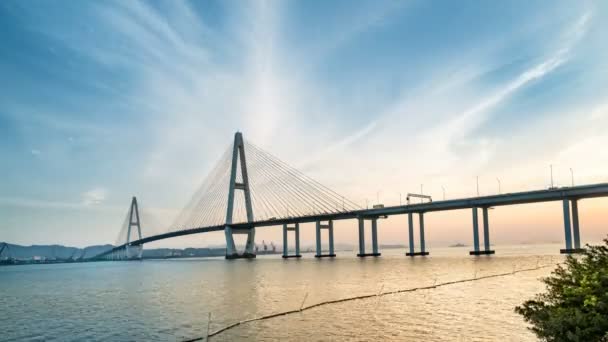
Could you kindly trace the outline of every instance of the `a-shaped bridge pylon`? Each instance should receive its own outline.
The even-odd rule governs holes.
[[[223,230],[225,234],[227,259],[255,257],[255,229],[265,222],[275,222],[279,225],[302,218],[318,218],[320,222],[327,215],[332,215],[360,210],[358,205],[319,183],[243,138],[242,133],[238,132],[234,136],[233,143],[216,164],[190,202],[182,211],[165,235],[166,237],[186,235],[194,233]],[[235,238],[238,233],[247,236],[243,252],[239,253]],[[297,239],[299,239],[299,230],[294,230]],[[333,245],[330,237],[331,250]]]
[[[118,260],[141,259],[143,254],[143,244],[132,244],[133,241],[138,241],[142,239],[141,223],[138,203],[137,198],[133,196],[128,212],[117,239],[114,246],[124,247],[122,248],[116,248],[104,257],[114,260]],[[137,234],[135,239],[133,238],[133,234]]]
[[[245,204],[246,216],[247,223],[253,223],[254,219],[252,206],[250,185],[248,176],[244,142],[241,132],[236,132],[234,140],[229,185],[228,200],[227,205],[225,234],[226,238],[226,259],[245,258],[255,258],[255,254],[254,250],[255,244],[255,229],[253,225],[242,228],[236,228],[232,227],[235,201],[235,194],[236,190],[242,191]],[[247,239],[245,249],[242,254],[238,254],[234,241],[233,234],[247,234]],[[237,182],[237,172],[240,172],[240,182]]]

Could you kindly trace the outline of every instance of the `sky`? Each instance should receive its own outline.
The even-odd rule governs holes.
[[[252,142],[356,203],[394,205],[407,193],[421,191],[438,199],[476,196],[478,178],[480,195],[505,193],[550,187],[550,164],[557,186],[608,182],[608,3],[604,1],[203,1],[4,1],[0,4],[0,240],[21,244],[58,244],[81,246],[114,242],[134,194],[146,214],[143,230],[167,227],[184,206],[239,131]],[[561,203],[496,208],[491,213],[493,243],[563,242]],[[469,242],[472,234],[470,211],[427,214],[427,245]],[[580,203],[582,241],[598,241],[608,233],[608,200],[594,199]],[[396,216],[380,223],[380,243],[407,243],[406,217]],[[222,245],[223,232],[161,241],[152,245],[172,247]],[[356,243],[356,221],[341,221],[336,228],[336,243]],[[256,239],[280,242],[280,228],[259,228]],[[303,244],[313,242],[313,227],[303,229]]]

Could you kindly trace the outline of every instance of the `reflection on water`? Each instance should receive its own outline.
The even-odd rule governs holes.
[[[0,268],[0,306],[4,312],[0,319],[0,340],[182,340],[206,335],[208,312],[212,313],[211,332],[237,321],[299,308],[307,293],[306,306],[323,301],[404,289],[505,272],[561,261],[559,245],[539,246],[496,247],[497,255],[489,257],[469,257],[467,248],[436,248],[428,258],[407,258],[402,250],[383,250],[381,258],[355,258],[353,252],[341,252],[336,259],[319,260],[305,254],[305,258],[284,260],[277,256],[264,256],[254,260],[193,259],[134,262],[109,262],[74,264],[13,266]],[[551,268],[412,292],[395,294],[322,306],[295,314],[244,324],[215,336],[212,340],[227,341],[252,339],[265,340],[390,340],[499,340],[515,341],[536,340],[520,317],[513,312],[513,307],[545,288],[538,278],[549,275]]]

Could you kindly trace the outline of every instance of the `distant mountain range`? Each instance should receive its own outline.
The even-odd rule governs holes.
[[[60,245],[40,245],[24,246],[8,243],[0,242],[0,260],[8,259],[50,261],[48,260],[65,261],[73,261],[87,259],[109,250],[115,246],[109,245],[88,246],[84,248],[68,247]],[[223,256],[225,255],[225,247],[218,247],[216,248],[196,248],[174,249],[167,248],[149,249],[144,249],[143,254],[143,258],[165,258]]]
[[[83,248],[72,247],[68,247],[60,245],[40,245],[24,246],[7,243],[3,249],[5,243],[0,241],[0,248],[2,251],[0,254],[0,259],[12,258],[15,259],[30,259],[65,260],[72,259],[72,260],[89,258],[99,254],[112,248],[112,245],[103,245],[91,246]]]
[[[76,261],[90,258],[109,250],[115,246],[107,244],[103,245],[90,246],[85,248],[69,247],[58,245],[37,245],[25,246],[14,244],[0,242],[0,260],[12,259],[23,260],[32,260],[47,261],[51,260],[62,261]],[[225,255],[225,247],[221,246],[216,246],[205,248],[188,248],[182,249],[170,248],[144,249],[143,254],[143,258],[169,258],[223,256]],[[356,246],[345,244],[336,244],[335,251],[347,251],[354,250]],[[405,248],[405,245],[380,245],[380,248]],[[314,246],[302,246],[302,252],[310,251],[314,251]],[[282,253],[282,246],[276,246],[276,253]],[[258,254],[266,254],[260,250]]]

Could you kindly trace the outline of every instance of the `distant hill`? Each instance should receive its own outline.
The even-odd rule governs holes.
[[[0,255],[0,259],[10,258],[19,259],[31,259],[35,258],[56,260],[69,259],[83,259],[90,258],[114,247],[111,245],[103,245],[91,246],[83,248],[72,247],[68,247],[60,245],[37,245],[25,246],[7,243],[6,246]],[[0,250],[5,243],[4,242],[0,242]]]
[[[7,243],[0,255],[0,260],[7,259],[30,260],[74,260],[90,258],[113,248],[115,246],[109,245],[90,246],[84,248],[68,247],[60,245],[39,245],[25,246]],[[157,258],[194,257],[225,256],[225,247],[217,248],[196,248],[174,249],[165,248],[151,249],[144,249],[143,254],[143,258]],[[0,250],[5,243],[0,241]]]

